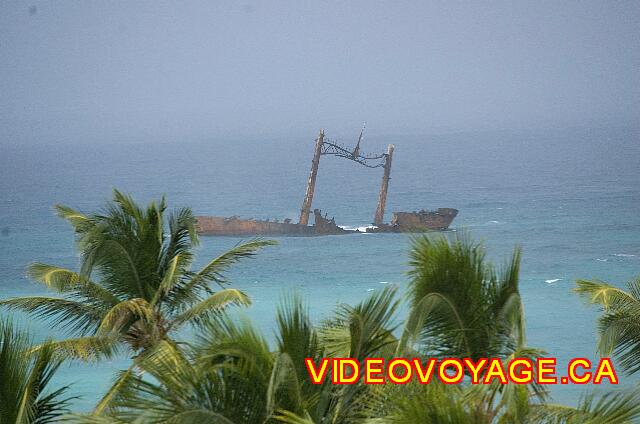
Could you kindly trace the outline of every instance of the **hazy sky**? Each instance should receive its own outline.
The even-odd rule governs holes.
[[[358,130],[365,120],[369,131],[383,134],[576,126],[635,125],[640,121],[640,1],[528,1],[455,2],[343,1],[287,2],[175,1],[169,2],[79,1],[18,2],[0,0],[0,143],[80,141],[194,140],[314,135],[321,125],[335,133]]]

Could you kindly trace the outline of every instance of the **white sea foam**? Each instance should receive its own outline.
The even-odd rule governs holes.
[[[376,226],[370,226],[372,225],[366,226],[357,226],[341,225],[339,227],[345,230],[350,231],[355,231],[366,232],[368,228],[374,229],[378,227]]]
[[[374,288],[369,288],[371,289],[367,289],[367,292],[373,291],[376,289]]]
[[[554,283],[562,280],[561,278],[558,278],[554,279],[549,279],[544,281],[549,284],[553,284]]]
[[[608,262],[608,259],[604,258],[598,258],[595,260],[603,262]]]
[[[618,253],[620,254],[615,254],[612,256],[621,257],[636,257],[636,255],[634,254],[628,254]]]
[[[493,220],[489,221],[490,223],[499,224],[500,222],[496,220]]]
[[[386,284],[390,283],[386,281],[383,281],[379,282],[379,284]]]

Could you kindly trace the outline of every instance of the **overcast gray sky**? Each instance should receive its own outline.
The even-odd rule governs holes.
[[[158,2],[78,1],[24,2],[0,1],[0,143],[77,141],[190,140],[314,135],[320,126],[339,132],[357,130],[365,120],[370,131],[382,134],[414,134],[455,131],[639,124],[640,113],[640,1],[509,1],[475,2],[383,1],[247,2],[215,1]]]

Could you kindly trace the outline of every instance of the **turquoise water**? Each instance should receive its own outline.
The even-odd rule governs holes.
[[[419,137],[367,137],[362,148],[372,152],[383,151],[390,142],[396,145],[387,212],[425,208],[454,207],[461,211],[451,227],[456,231],[467,230],[474,238],[484,240],[492,260],[500,266],[518,243],[523,249],[521,288],[526,309],[529,344],[546,350],[563,364],[572,356],[595,357],[595,311],[585,306],[571,291],[576,278],[598,278],[620,285],[640,273],[640,155],[639,130],[618,128],[460,134]],[[41,294],[46,291],[23,276],[26,265],[35,260],[75,267],[71,228],[52,214],[53,203],[64,203],[88,212],[97,209],[110,197],[112,186],[131,193],[141,202],[166,194],[172,206],[191,206],[197,214],[234,215],[259,218],[297,218],[305,187],[315,133],[306,139],[229,142],[164,141],[152,143],[77,146],[64,144],[3,147],[0,162],[0,297]],[[247,291],[255,301],[248,313],[264,329],[270,332],[276,303],[283,293],[298,289],[309,303],[316,320],[327,314],[337,302],[356,302],[386,284],[406,285],[408,236],[395,234],[367,234],[310,238],[281,238],[279,245],[236,267],[230,275],[236,286]],[[366,169],[342,159],[322,157],[314,206],[328,212],[341,225],[356,227],[372,222],[382,170]],[[95,364],[64,365],[57,379],[74,383],[73,392],[82,396],[74,406],[87,410],[110,383],[114,370],[126,365],[125,359]],[[202,238],[199,265],[237,242],[238,238]],[[574,403],[586,388],[571,385],[552,388],[555,401]],[[62,335],[43,323],[24,320],[38,338]],[[637,379],[621,376],[623,386],[635,384]],[[356,140],[341,138],[347,145]]]

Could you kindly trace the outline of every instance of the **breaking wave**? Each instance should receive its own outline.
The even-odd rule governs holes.
[[[366,232],[368,228],[372,228],[373,229],[377,228],[377,226],[367,225],[369,226],[356,226],[340,225],[339,227],[345,230],[350,231],[355,231]]]

